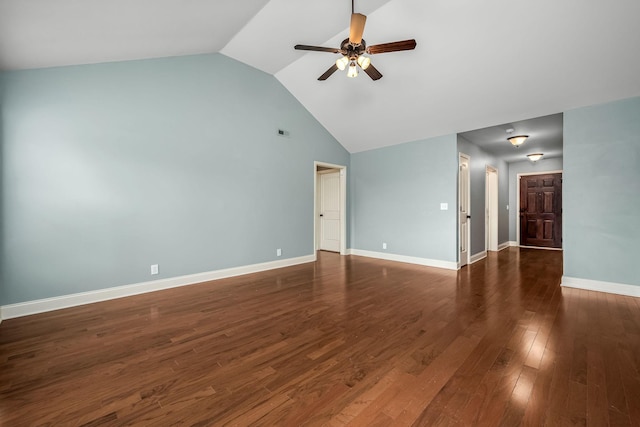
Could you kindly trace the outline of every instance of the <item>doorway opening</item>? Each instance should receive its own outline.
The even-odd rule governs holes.
[[[498,251],[498,169],[488,165],[486,167],[485,209],[486,213],[485,236],[485,250],[494,251]]]
[[[314,167],[314,253],[319,250],[337,252],[342,255],[346,255],[346,191],[347,173],[346,166],[319,162],[315,161]]]

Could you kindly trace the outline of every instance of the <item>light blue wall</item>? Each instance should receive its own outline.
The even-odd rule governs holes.
[[[528,160],[509,163],[509,208],[509,241],[517,241],[517,222],[519,218],[519,208],[517,192],[518,192],[518,174],[529,174],[542,173],[550,171],[563,170],[563,161],[562,157],[557,157],[548,159],[544,158],[534,163]]]
[[[485,251],[485,218],[486,166],[491,166],[498,170],[498,244],[507,243],[509,234],[509,223],[507,206],[509,198],[509,183],[508,164],[502,160],[488,153],[458,134],[457,139],[458,151],[471,157],[470,174],[470,193],[471,203],[470,207],[471,217],[471,256]]]
[[[277,248],[283,249],[283,259],[313,254],[313,160],[349,166],[349,154],[274,77],[219,54],[80,66],[3,73],[2,80],[2,170],[3,284],[0,305],[274,260]],[[150,276],[149,267],[158,262],[161,275]],[[287,129],[289,137],[277,137],[277,128]]]
[[[456,196],[457,166],[456,135],[448,135],[369,151],[351,154],[352,186],[352,247],[357,249],[452,262],[457,260],[456,241]],[[448,203],[449,210],[440,210],[440,203]],[[382,242],[388,243],[387,251],[382,249]]]
[[[636,268],[640,238],[640,119],[640,97],[611,103],[573,110],[564,113],[564,261],[564,275],[572,277],[640,286],[640,276]]]

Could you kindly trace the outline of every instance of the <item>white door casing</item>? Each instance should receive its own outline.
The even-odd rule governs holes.
[[[458,179],[459,187],[459,232],[458,236],[459,242],[459,267],[466,266],[469,262],[470,225],[470,157],[460,152],[459,157],[459,175]]]

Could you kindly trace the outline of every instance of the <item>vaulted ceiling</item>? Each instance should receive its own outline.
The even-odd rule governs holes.
[[[33,68],[218,52],[274,75],[349,151],[354,152],[441,135],[461,132],[543,116],[585,106],[640,95],[640,27],[637,23],[640,7],[638,0],[540,0],[533,2],[518,0],[355,0],[355,10],[368,16],[364,37],[369,45],[411,38],[418,40],[416,50],[372,56],[373,62],[385,77],[374,82],[363,73],[353,80],[338,72],[325,82],[316,80],[337,58],[336,54],[295,51],[295,43],[336,47],[347,37],[351,4],[348,0],[28,0],[0,0],[0,68],[5,70]]]

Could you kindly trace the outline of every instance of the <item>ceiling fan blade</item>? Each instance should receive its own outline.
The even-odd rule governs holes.
[[[416,47],[416,43],[415,39],[393,42],[374,45],[367,47],[366,52],[369,54],[374,54],[394,52],[398,51],[411,50]]]
[[[294,46],[294,49],[299,50],[316,51],[320,52],[339,53],[341,52],[340,49],[335,48],[321,47],[318,46],[300,45],[301,44]]]
[[[369,76],[373,81],[378,80],[384,76],[371,64],[370,63],[366,69],[364,69],[365,73],[369,75]]]
[[[349,39],[350,43],[356,45],[361,44],[366,20],[366,16],[362,14],[358,13],[354,13],[351,15],[350,32]]]
[[[318,78],[319,81],[323,81],[327,79],[329,77],[336,71],[338,70],[338,68],[336,64],[333,64],[329,69]]]

